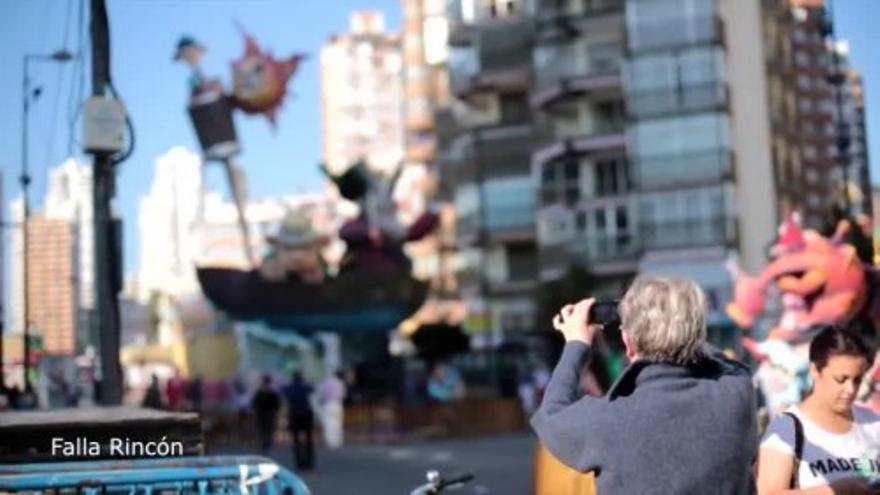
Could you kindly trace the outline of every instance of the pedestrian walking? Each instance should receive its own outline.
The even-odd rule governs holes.
[[[141,405],[146,408],[161,409],[163,405],[162,403],[158,377],[156,374],[151,374],[151,382],[145,394]]]
[[[866,408],[854,405],[858,389],[869,366],[870,353],[867,346],[855,332],[832,326],[826,326],[811,340],[809,352],[812,389],[805,400],[772,419],[761,445],[757,472],[758,494],[791,493],[880,494],[876,481],[880,476],[880,416]]]
[[[268,454],[271,450],[274,436],[277,425],[277,418],[281,405],[281,401],[278,393],[274,388],[272,384],[272,379],[270,375],[263,375],[260,387],[255,394],[251,402],[251,406],[255,415],[261,450],[262,454]]]
[[[341,371],[329,375],[319,384],[317,392],[318,402],[321,412],[322,429],[326,446],[332,449],[342,447],[344,439],[344,408],[343,404],[346,396],[347,389]]]
[[[283,394],[288,406],[288,420],[293,442],[293,455],[297,468],[303,470],[311,470],[314,466],[315,460],[313,430],[314,426],[314,414],[310,400],[314,390],[313,386],[305,381],[301,372],[297,371],[293,375],[291,383],[284,387]]]

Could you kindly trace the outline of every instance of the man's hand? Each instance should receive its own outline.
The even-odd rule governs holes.
[[[603,327],[598,324],[593,324],[588,321],[590,309],[596,299],[589,298],[580,301],[575,304],[569,304],[563,307],[553,320],[553,326],[563,334],[566,342],[579,341],[591,346],[595,333]]]

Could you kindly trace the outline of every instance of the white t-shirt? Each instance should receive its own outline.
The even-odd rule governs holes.
[[[795,415],[801,420],[804,435],[803,452],[798,471],[799,487],[803,489],[826,485],[836,480],[859,475],[871,478],[880,477],[880,416],[869,410],[857,406],[853,408],[854,424],[851,430],[844,434],[835,434],[824,430],[804,415],[796,405],[787,410]],[[767,446],[787,455],[794,456],[795,433],[793,419],[786,415],[780,414],[772,419],[762,440],[761,447]]]

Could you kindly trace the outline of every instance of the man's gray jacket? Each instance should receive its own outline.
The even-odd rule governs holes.
[[[625,370],[604,398],[584,396],[579,390],[579,375],[591,349],[580,341],[566,344],[548,385],[541,405],[531,422],[541,441],[558,459],[578,471],[595,471],[598,494],[750,494],[756,492],[752,468],[757,452],[755,395],[748,370],[744,365],[724,359],[719,353],[707,349],[697,363],[687,366],[636,361]]]

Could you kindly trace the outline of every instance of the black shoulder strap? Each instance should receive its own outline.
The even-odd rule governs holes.
[[[783,413],[788,416],[793,420],[795,437],[794,454],[794,469],[790,484],[790,488],[798,488],[798,473],[800,462],[803,456],[804,438],[803,426],[798,417],[795,414],[788,412]]]

